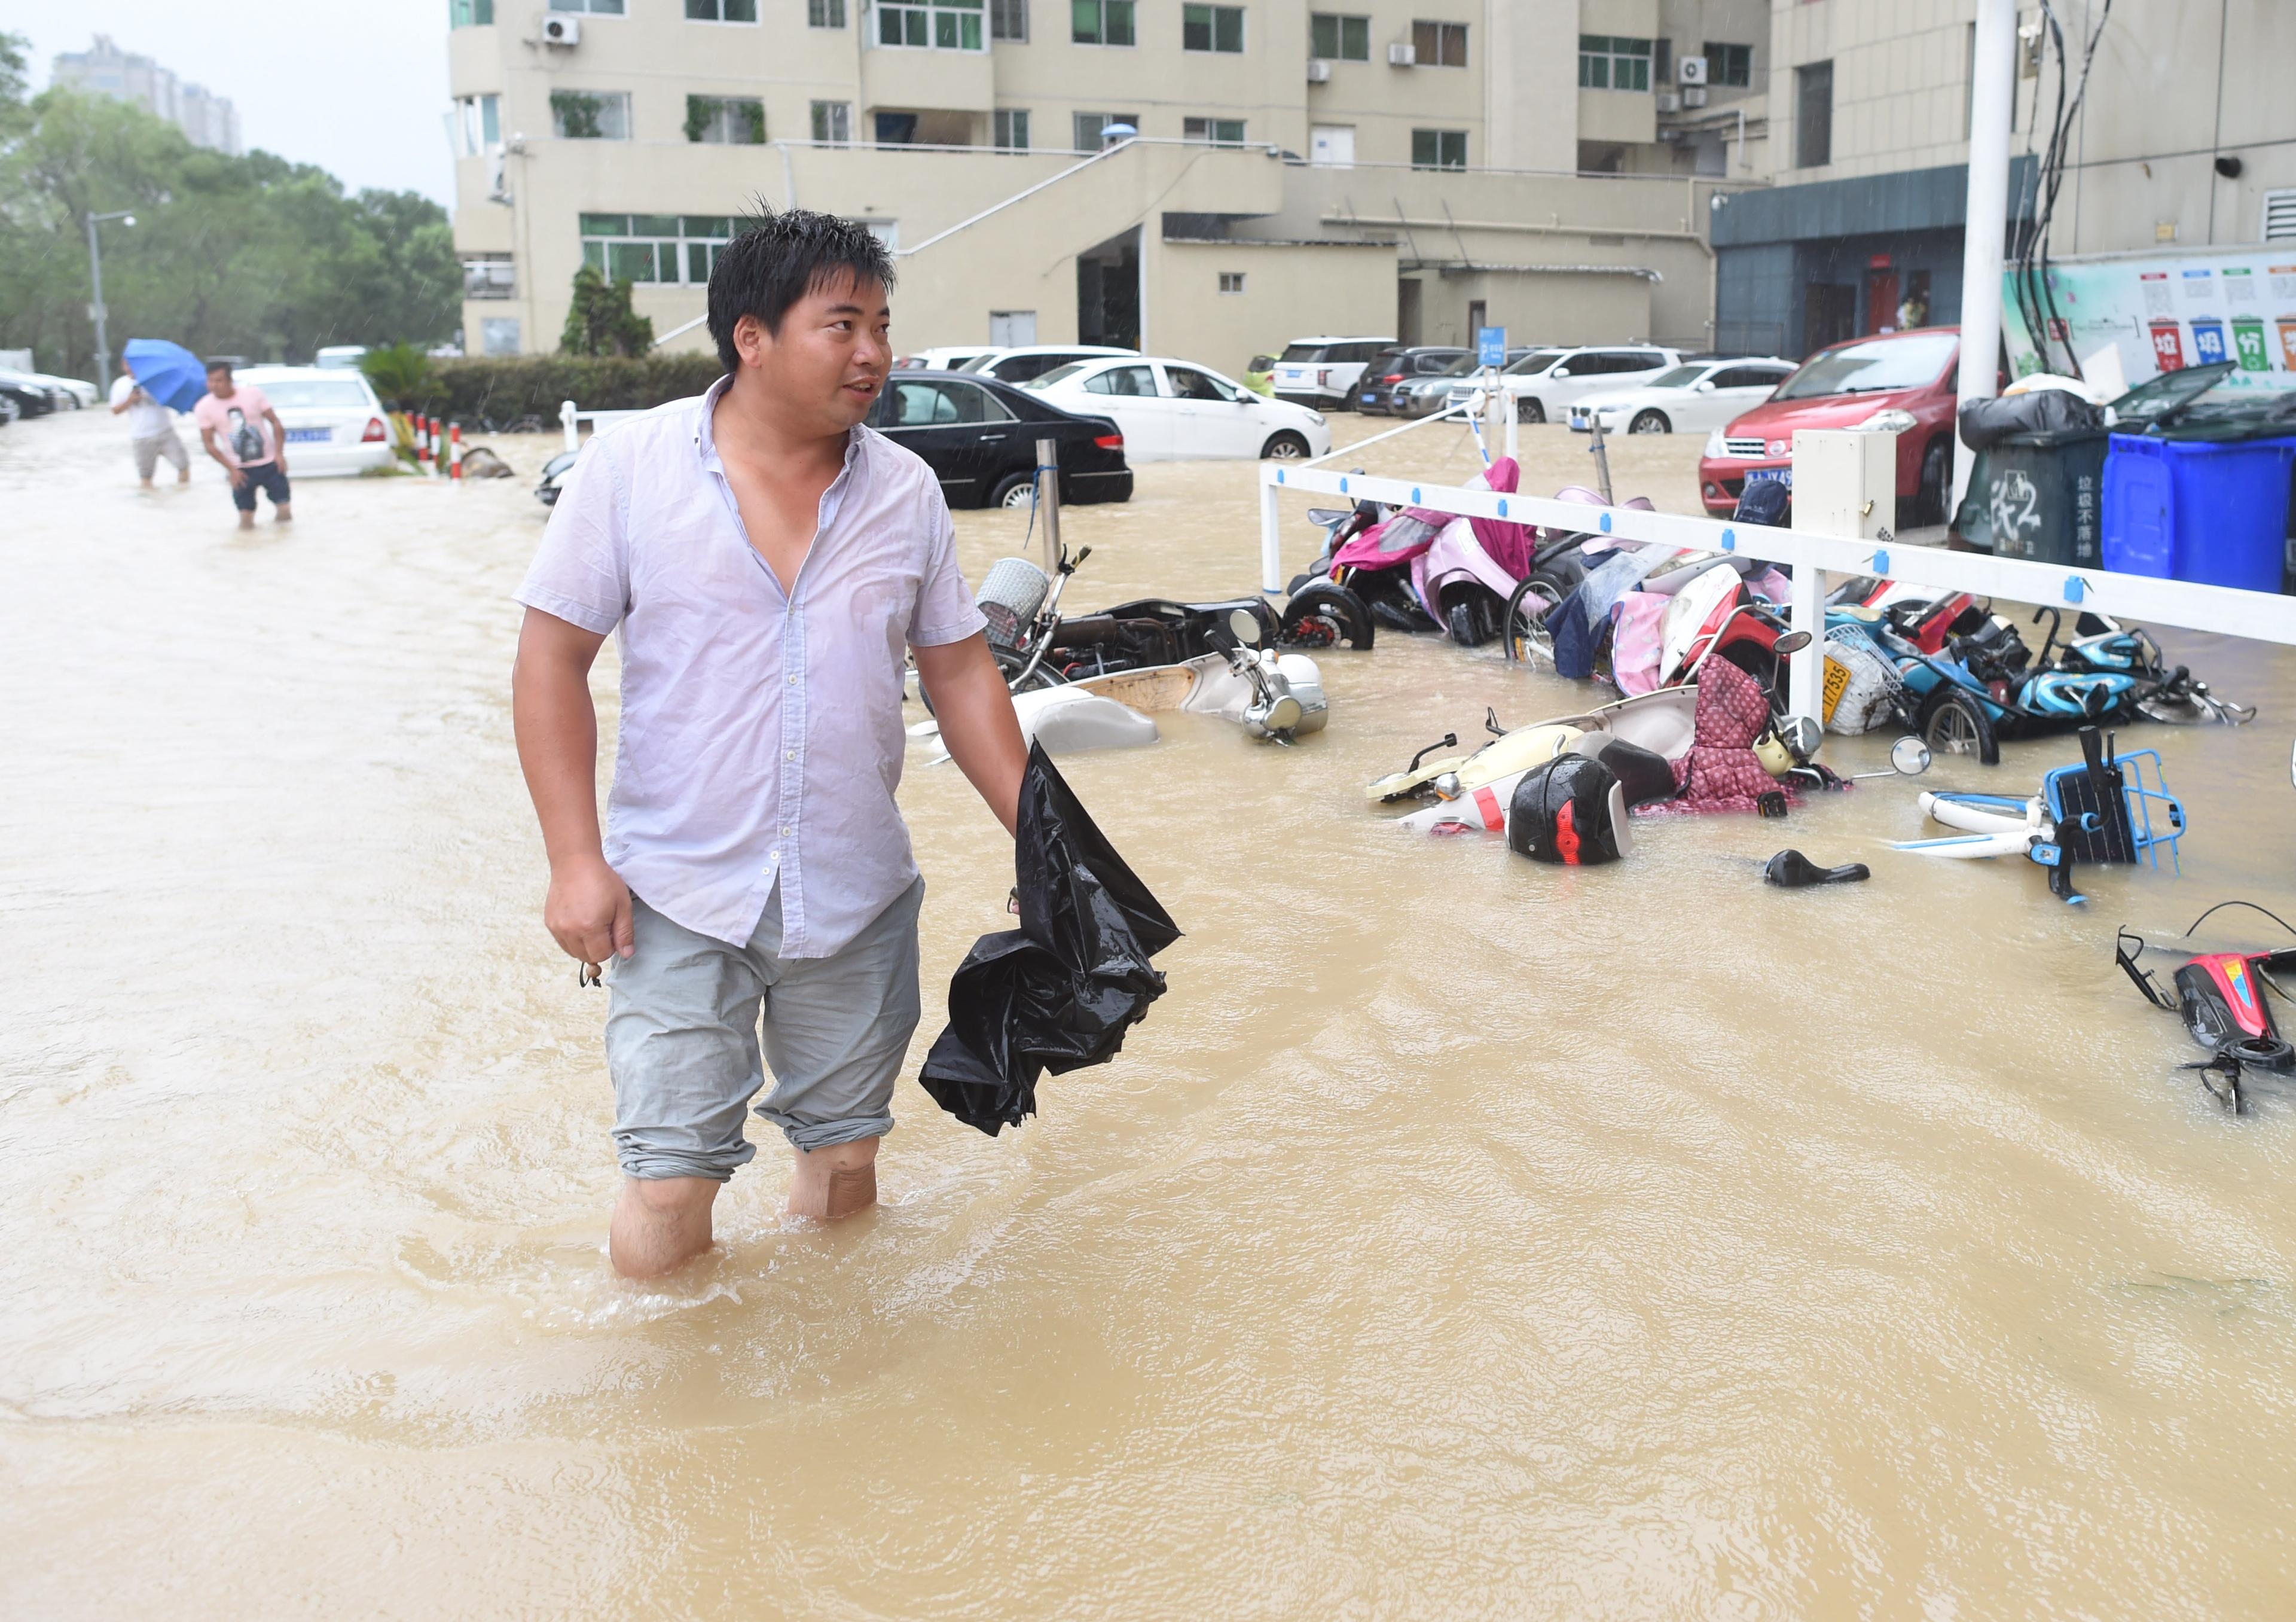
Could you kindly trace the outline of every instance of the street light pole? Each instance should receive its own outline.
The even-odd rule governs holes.
[[[2016,0],[1979,0],[1975,22],[1964,232],[1964,252],[1956,393],[1959,405],[1995,396],[2003,320],[2003,283],[2011,137],[2015,93]],[[1951,524],[1965,493],[1975,457],[1956,455],[1945,519]]]
[[[86,216],[86,226],[91,263],[92,301],[89,309],[94,326],[99,388],[108,396],[110,387],[106,310],[103,300],[97,226],[100,222],[119,218],[132,227],[135,222],[132,210],[120,210],[106,213],[91,213]]]

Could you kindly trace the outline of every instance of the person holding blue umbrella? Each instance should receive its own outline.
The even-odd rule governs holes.
[[[113,416],[127,415],[134,457],[143,490],[152,490],[158,462],[163,457],[176,468],[178,487],[190,483],[188,452],[172,425],[176,409],[187,408],[204,390],[203,381],[193,389],[189,400],[180,407],[171,396],[181,399],[182,364],[197,368],[197,359],[188,351],[163,341],[136,340],[126,346],[122,375],[112,385],[110,402]],[[171,375],[168,363],[180,357]]]

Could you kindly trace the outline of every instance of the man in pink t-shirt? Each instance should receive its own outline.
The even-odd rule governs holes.
[[[242,530],[253,529],[258,490],[271,497],[277,523],[291,522],[291,493],[286,473],[283,426],[266,397],[255,385],[235,385],[230,362],[215,360],[207,368],[209,391],[192,410],[206,452],[226,469]]]

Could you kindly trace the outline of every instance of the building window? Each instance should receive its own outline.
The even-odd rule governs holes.
[[[1071,0],[1073,42],[1082,44],[1130,46],[1135,44],[1135,0]]]
[[[982,11],[985,0],[877,0],[877,44],[883,46],[977,51],[984,49]]]
[[[846,103],[816,101],[810,103],[811,139],[816,143],[841,145],[850,143],[851,104]]]
[[[1456,130],[1414,129],[1412,133],[1412,166],[1416,169],[1465,169],[1467,132]]]
[[[1030,147],[1029,110],[998,109],[992,113],[993,144],[999,149],[1013,151],[1026,151]]]
[[[514,264],[507,256],[465,259],[463,263],[463,297],[467,300],[507,300],[515,296]]]
[[[1796,70],[1796,168],[1821,168],[1830,163],[1833,66],[1830,61],[1800,67]]]
[[[1218,292],[1222,294],[1242,294],[1245,288],[1245,273],[1236,272],[1219,272],[1218,284]]]
[[[455,105],[458,149],[462,156],[478,156],[501,143],[498,95],[487,95],[456,99]]]
[[[1190,117],[1184,119],[1184,138],[1190,141],[1224,144],[1239,145],[1244,143],[1245,122],[1241,119]]]
[[[614,282],[705,285],[719,252],[736,233],[738,222],[734,218],[585,214],[578,217],[583,259]]]
[[[491,25],[495,21],[493,0],[449,0],[450,29],[465,27]]]
[[[1127,125],[1136,131],[1139,126],[1138,115],[1130,113],[1079,112],[1073,115],[1073,133],[1076,150],[1082,152],[1096,151],[1103,144],[1103,133],[1110,125]]]
[[[1644,38],[1583,35],[1579,37],[1579,87],[1644,92],[1650,90],[1653,41]]]
[[[1183,5],[1183,50],[1240,54],[1244,48],[1244,12],[1242,7],[1193,4]]]
[[[487,317],[480,321],[482,355],[489,357],[515,357],[521,353],[521,337],[520,319],[514,317]]]
[[[1719,86],[1750,86],[1751,45],[1707,41],[1702,47],[1706,61],[1709,84]]]
[[[757,0],[685,0],[685,15],[688,20],[736,23],[753,23],[757,21]]]
[[[766,138],[765,111],[761,99],[687,95],[685,130],[690,143],[728,144],[762,144]]]
[[[625,0],[549,0],[548,9],[554,12],[620,16],[625,12]]]
[[[846,27],[846,10],[845,0],[808,0],[808,25],[812,28],[841,29]]]
[[[1024,43],[1029,39],[1028,0],[990,0],[990,33],[992,39]]]
[[[1315,13],[1310,16],[1311,55],[1317,58],[1358,62],[1370,61],[1369,17]]]
[[[1464,68],[1467,64],[1467,24],[1423,20],[1413,22],[1413,38],[1415,65],[1423,67],[1439,66]]]
[[[554,132],[560,138],[626,140],[629,138],[629,93],[623,92],[552,91],[549,97]]]

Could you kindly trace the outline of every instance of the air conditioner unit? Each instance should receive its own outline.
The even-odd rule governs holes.
[[[1394,43],[1390,45],[1388,51],[1388,62],[1390,67],[1406,68],[1415,66],[1415,45],[1409,43]]]
[[[554,13],[545,17],[542,26],[542,39],[545,45],[572,47],[578,45],[581,27],[577,17]]]
[[[1679,111],[1682,100],[1680,94],[1675,91],[1661,89],[1656,93],[1656,111],[1663,115]]]
[[[1685,86],[1703,86],[1709,82],[1707,60],[1702,56],[1685,56],[1677,59],[1677,82]]]
[[[1704,107],[1708,102],[1709,93],[1706,87],[1698,86],[1685,87],[1681,93],[1682,103],[1685,109],[1696,109]]]
[[[1329,61],[1319,59],[1310,59],[1307,63],[1307,81],[1313,84],[1323,84],[1330,81],[1332,66]]]

